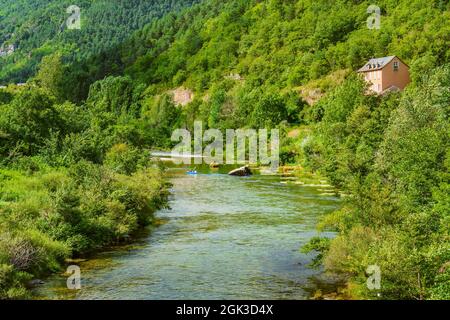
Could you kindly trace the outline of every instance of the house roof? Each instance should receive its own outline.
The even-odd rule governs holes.
[[[358,70],[358,72],[363,72],[380,70],[382,69],[393,60],[396,56],[386,56],[388,57],[374,58],[369,60],[363,67]]]

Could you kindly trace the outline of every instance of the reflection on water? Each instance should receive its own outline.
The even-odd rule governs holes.
[[[173,186],[171,201],[171,210],[160,211],[157,216],[165,222],[133,245],[100,254],[84,263],[80,264],[82,272],[82,290],[75,293],[65,289],[66,278],[60,275],[51,277],[36,292],[36,297],[90,299],[306,299],[318,286],[325,292],[334,289],[334,280],[326,277],[321,271],[308,268],[312,256],[299,253],[299,248],[317,234],[315,227],[319,217],[337,208],[339,201],[336,197],[323,194],[319,187],[307,187],[289,183],[281,177],[269,176],[256,176],[245,178],[232,177],[221,174],[202,174],[191,176],[185,174],[185,169],[171,169],[170,173]]]

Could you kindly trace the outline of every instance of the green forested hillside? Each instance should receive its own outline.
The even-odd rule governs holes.
[[[140,41],[123,52],[124,58],[133,56],[132,52],[142,52],[141,47],[161,47],[161,43],[167,40],[167,36],[160,38],[161,34],[172,34],[174,28],[179,31],[175,39],[165,45],[162,50],[149,50],[128,70],[139,79],[151,83],[186,84],[193,89],[203,91],[219,81],[229,72],[236,72],[255,85],[273,85],[280,89],[298,86],[322,77],[333,71],[344,69],[356,70],[370,57],[396,54],[412,66],[415,75],[435,66],[445,63],[450,59],[449,42],[449,5],[447,1],[378,1],[382,15],[380,29],[368,29],[366,21],[369,16],[366,11],[371,1],[241,1],[209,1],[199,9],[195,8],[166,24],[159,24],[138,33]]]
[[[367,11],[370,1],[274,1],[218,1],[210,0],[175,17],[169,16],[139,31],[121,47],[122,65],[127,66],[125,73],[138,83],[148,86],[147,93],[157,94],[178,86],[184,86],[194,91],[197,98],[185,112],[184,119],[198,118],[217,127],[241,127],[248,124],[261,125],[267,122],[279,123],[283,120],[293,123],[306,123],[319,117],[309,107],[304,110],[312,92],[319,97],[365,63],[371,57],[397,55],[411,66],[411,76],[415,82],[421,74],[450,61],[450,3],[443,1],[380,1],[381,13],[381,28],[369,30],[367,26]],[[272,112],[258,112],[270,108]]]
[[[168,12],[190,6],[195,0],[157,0],[153,1],[137,0],[124,1],[120,0],[107,1],[101,0],[81,0],[76,2],[63,0],[56,1],[44,0],[0,0],[0,45],[14,44],[16,48],[15,53],[9,57],[0,59],[0,84],[24,82],[35,73],[38,64],[42,57],[56,51],[61,51],[68,62],[77,63],[82,63],[92,57],[102,54],[108,55],[114,52],[116,46],[124,41],[133,31],[141,28],[145,25]],[[81,9],[81,30],[69,30],[65,24],[70,15],[65,10],[74,3]],[[110,72],[118,70],[119,66],[110,66]],[[89,67],[95,68],[94,64]]]
[[[202,120],[206,128],[280,128],[282,133],[281,162],[301,165],[307,170],[325,175],[346,197],[342,208],[322,221],[318,228],[338,231],[336,239],[314,238],[304,250],[320,251],[323,265],[330,271],[345,275],[349,282],[344,291],[352,297],[378,299],[450,299],[450,200],[449,192],[450,32],[450,2],[441,0],[381,0],[376,3],[381,9],[381,29],[368,29],[366,22],[371,1],[285,0],[207,0],[181,12],[170,13],[142,27],[144,20],[136,20],[136,30],[120,43],[105,38],[106,46],[95,47],[96,32],[80,33],[82,46],[70,60],[72,32],[60,34],[42,43],[29,35],[30,47],[37,48],[30,58],[21,52],[3,61],[1,73],[13,80],[13,70],[33,70],[35,53],[45,56],[27,86],[0,89],[0,187],[6,191],[0,195],[1,230],[15,230],[0,240],[0,296],[16,297],[24,294],[24,284],[27,278],[54,267],[55,261],[73,252],[83,252],[92,248],[94,242],[111,243],[136,229],[142,216],[149,219],[153,209],[165,202],[155,192],[148,198],[137,191],[149,170],[143,149],[171,147],[170,135],[175,128],[192,127],[194,120]],[[397,55],[410,66],[412,82],[405,91],[380,96],[367,94],[367,85],[355,73],[370,57]],[[23,268],[11,262],[16,253],[8,244],[14,240],[43,250],[42,256]],[[368,291],[366,270],[369,265],[378,265],[382,272],[382,285],[380,290]],[[175,105],[169,91],[179,86],[193,91],[195,99],[183,107]],[[8,30],[30,30],[25,21],[2,20]],[[162,189],[160,178],[152,176],[153,190]],[[130,189],[133,204],[126,203],[123,193]],[[301,136],[286,135],[290,130],[300,128]],[[153,199],[157,205],[135,211]],[[44,186],[44,205],[40,201],[39,186]],[[124,221],[117,218],[124,212],[128,213]],[[17,216],[24,224],[13,225]],[[173,1],[172,8],[178,8],[180,1]],[[68,195],[76,188],[75,199]],[[85,196],[86,190],[99,190]],[[118,31],[121,35],[132,27]]]

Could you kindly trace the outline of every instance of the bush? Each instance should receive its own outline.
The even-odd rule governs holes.
[[[114,170],[115,172],[124,174],[129,175],[137,171],[138,168],[144,166],[148,163],[150,156],[148,152],[143,152],[137,148],[131,147],[123,143],[114,145],[107,153],[104,162],[106,166]]]
[[[140,228],[153,222],[153,213],[166,205],[168,194],[164,180],[159,169],[154,168],[140,169],[130,175],[122,174],[105,166],[100,166],[84,160],[68,169],[47,169],[26,174],[20,171],[0,170],[0,233],[0,298],[16,298],[24,296],[26,283],[31,277],[45,274],[59,269],[62,262],[70,256],[84,253],[128,239]],[[112,158],[117,163],[130,164],[127,157]],[[137,150],[132,150],[131,155],[138,155]],[[134,171],[135,167],[127,169]],[[124,156],[120,152],[115,153]]]
[[[28,293],[24,284],[28,281],[31,280],[32,276],[25,272],[16,271],[12,265],[0,263],[0,298],[5,299],[16,299],[28,297]]]

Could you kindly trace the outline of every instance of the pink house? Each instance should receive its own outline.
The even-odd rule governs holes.
[[[395,56],[370,59],[358,72],[364,76],[365,81],[370,84],[370,91],[380,94],[390,91],[395,91],[402,90],[410,83],[409,66],[405,64],[402,60]]]

